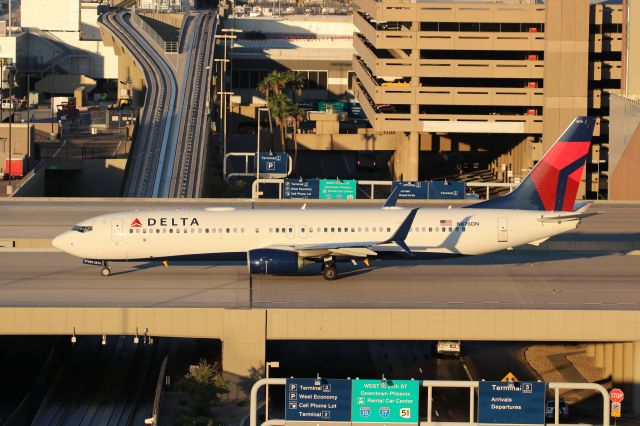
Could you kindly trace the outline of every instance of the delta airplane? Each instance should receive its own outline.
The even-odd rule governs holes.
[[[575,229],[583,218],[599,213],[586,213],[587,203],[573,206],[591,142],[595,121],[594,117],[577,117],[516,189],[507,195],[460,208],[403,208],[395,206],[399,190],[394,190],[382,208],[288,209],[241,209],[212,207],[201,210],[134,211],[102,215],[82,221],[53,240],[53,245],[60,250],[84,259],[84,263],[102,266],[102,276],[110,275],[109,261],[150,261],[191,260],[223,260],[246,259],[249,273],[278,274],[295,274],[306,264],[319,263],[325,280],[337,278],[336,261],[362,261],[368,266],[369,259],[394,257],[408,260],[461,255],[480,255],[528,244],[536,245],[556,235]]]

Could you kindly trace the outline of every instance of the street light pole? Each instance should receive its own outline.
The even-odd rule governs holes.
[[[265,386],[265,422],[267,422],[269,418],[269,384],[267,380],[267,382]],[[268,379],[269,377],[269,371],[270,367],[273,368],[279,368],[279,362],[277,361],[273,361],[271,362],[267,362],[266,365],[266,378]]]
[[[242,33],[243,31],[242,29],[230,28],[224,28],[220,30],[225,33],[232,33],[231,44],[231,52],[229,53],[229,57],[231,58],[233,50],[235,46],[235,39],[238,37],[234,35],[237,33]],[[232,90],[233,88],[233,60],[230,59],[230,73],[229,84]],[[232,25],[235,25],[235,18],[234,19],[234,24]],[[226,47],[226,42],[225,44],[225,49]]]
[[[261,120],[260,113],[269,109],[265,107],[259,107],[257,110],[257,120],[258,118],[257,127],[257,132],[256,155],[255,159],[256,175],[256,180],[260,179],[259,178],[259,157],[261,137]]]
[[[54,109],[53,100],[54,97],[53,90],[54,83],[56,71],[56,54],[55,50],[52,50],[53,54],[53,73],[50,77],[50,92],[51,100],[50,104],[51,110],[51,132],[53,135],[54,131],[54,114],[53,107]]]

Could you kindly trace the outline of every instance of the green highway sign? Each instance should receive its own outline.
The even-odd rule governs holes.
[[[417,426],[419,419],[419,392],[420,382],[413,380],[361,380],[357,379],[352,381],[352,423],[359,423],[412,424]]]
[[[324,179],[320,180],[319,193],[319,199],[332,199],[336,200],[349,199],[356,199],[356,180],[335,180]]]

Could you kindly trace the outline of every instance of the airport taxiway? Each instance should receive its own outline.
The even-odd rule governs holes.
[[[505,252],[489,255],[413,263],[374,261],[371,268],[359,269],[349,264],[341,264],[339,280],[327,283],[319,274],[319,267],[312,265],[304,268],[304,275],[279,276],[249,275],[243,262],[174,264],[166,268],[160,263],[113,263],[111,277],[101,277],[98,267],[81,264],[81,260],[59,252],[0,252],[0,306],[123,307],[322,308],[438,308],[513,309],[597,309],[640,310],[640,256],[611,253],[563,251],[559,252]]]
[[[243,262],[228,262],[172,264],[167,269],[159,263],[112,263],[112,276],[106,278],[99,275],[99,268],[81,264],[81,260],[52,249],[0,249],[0,306],[161,307],[296,308],[417,308],[578,309],[640,310],[640,226],[640,204],[601,203],[590,208],[605,214],[585,219],[577,230],[555,237],[540,250],[531,247],[482,256],[415,262],[374,261],[371,268],[339,264],[340,279],[328,283],[320,277],[318,265],[306,266],[301,276],[249,276]],[[109,212],[140,209],[195,209],[215,205],[231,205],[240,208],[252,208],[252,202],[209,200],[186,201],[180,200],[27,200],[13,199],[0,202],[0,240],[39,239],[46,241],[85,218]],[[303,201],[280,203],[262,201],[255,204],[254,208],[300,207]],[[307,208],[327,208],[332,203],[312,201]],[[357,202],[359,206],[380,206],[380,200]],[[408,205],[435,206],[431,204],[404,202]]]

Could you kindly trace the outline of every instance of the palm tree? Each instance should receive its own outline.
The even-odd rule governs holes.
[[[273,92],[278,94],[282,93],[285,88],[287,84],[287,72],[275,71],[274,69],[267,77],[269,80]]]
[[[286,152],[285,134],[286,126],[286,122],[292,107],[292,101],[285,95],[281,93],[275,93],[269,98],[268,105],[271,115],[271,116],[275,118],[276,123],[280,129],[281,146],[282,152]]]
[[[297,132],[299,125],[306,117],[306,111],[301,108],[298,104],[292,104],[288,112],[289,117],[293,120],[293,133],[294,151],[293,166],[293,170],[295,170],[296,166],[298,150]]]
[[[268,105],[271,94],[281,94],[287,83],[287,73],[274,70],[263,78],[256,89],[263,94]],[[271,107],[268,110],[268,118],[270,134],[270,141],[271,151],[274,147],[273,116]]]
[[[305,76],[299,72],[295,71],[288,71],[285,73],[286,81],[286,87],[291,90],[292,101],[296,102],[296,96],[302,96],[302,90],[305,88],[307,80]]]
[[[264,77],[257,87],[257,90],[262,93],[265,97],[267,104],[269,103],[270,95],[273,90],[273,78],[272,73]],[[267,111],[268,117],[270,136],[270,148],[273,152],[274,148],[274,141],[273,126],[273,122],[271,114],[271,111],[270,107]],[[257,117],[259,120],[259,113]]]

